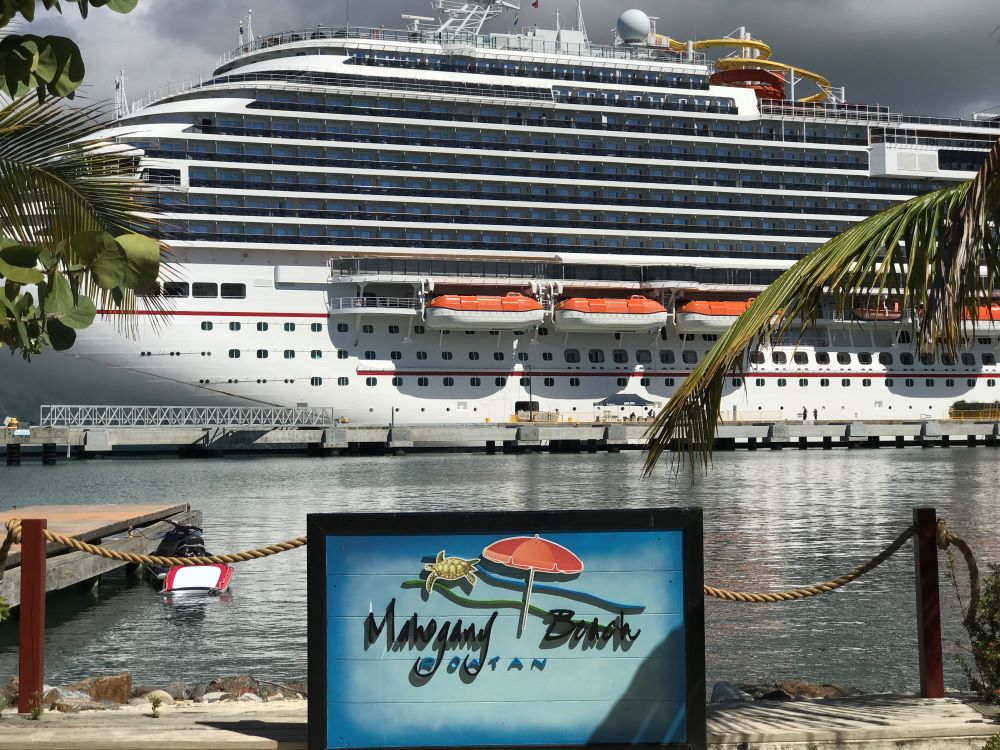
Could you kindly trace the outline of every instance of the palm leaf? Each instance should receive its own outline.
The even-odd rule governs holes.
[[[82,232],[103,231],[116,235],[127,232],[150,233],[156,226],[152,194],[140,189],[137,150],[110,141],[101,134],[108,127],[104,104],[70,108],[56,98],[40,102],[34,97],[23,97],[0,108],[0,234],[18,242],[55,251],[62,247],[67,264],[75,261],[68,239]],[[115,307],[127,313],[135,310],[135,295],[100,289],[85,278],[84,289],[105,309]],[[134,315],[118,315],[115,322],[130,329],[135,324]]]
[[[645,472],[650,473],[665,449],[676,447],[682,460],[707,467],[713,447],[725,377],[744,374],[749,353],[776,340],[789,341],[813,327],[825,308],[842,313],[859,305],[868,306],[884,296],[894,297],[911,321],[921,353],[955,355],[963,340],[963,323],[967,317],[974,326],[974,309],[992,297],[1000,265],[997,228],[1000,223],[1000,141],[996,143],[973,181],[961,183],[908,200],[860,222],[800,260],[766,288],[723,335],[679,387],[649,428]]]

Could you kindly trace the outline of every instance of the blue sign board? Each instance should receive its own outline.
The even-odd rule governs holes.
[[[309,515],[309,745],[311,749],[629,745],[700,747],[704,745],[704,642],[700,510],[481,514]]]

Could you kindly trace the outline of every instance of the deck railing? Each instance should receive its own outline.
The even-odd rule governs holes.
[[[325,407],[299,407],[295,408],[273,407],[139,406],[87,405],[41,405],[40,410],[40,426],[47,427],[100,428],[105,427],[139,428],[152,426],[163,427],[194,427],[203,428],[226,427],[295,428],[328,426],[334,423],[334,409]]]

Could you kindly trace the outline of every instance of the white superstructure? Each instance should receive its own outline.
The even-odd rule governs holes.
[[[81,335],[74,351],[81,368],[111,368],[144,384],[147,404],[204,401],[330,406],[353,423],[505,421],[529,408],[584,420],[600,411],[594,404],[616,394],[635,395],[644,406],[617,407],[623,416],[645,416],[665,402],[723,328],[712,313],[677,311],[693,302],[747,300],[796,260],[860,219],[907,198],[970,176],[1000,130],[1000,123],[899,116],[883,108],[850,105],[822,78],[804,102],[782,99],[781,74],[799,95],[809,87],[797,69],[763,60],[761,45],[742,32],[732,40],[735,52],[771,71],[755,84],[737,63],[711,63],[701,50],[725,46],[725,40],[680,44],[645,29],[634,14],[622,20],[618,45],[593,45],[581,28],[487,35],[453,30],[456,3],[438,0],[445,17],[437,29],[415,16],[411,30],[319,27],[258,37],[225,55],[210,78],[156,93],[135,104],[115,124],[114,135],[145,149],[144,176],[162,199],[175,260],[161,288],[174,307],[172,321],[144,312],[138,341],[119,336],[107,319]],[[725,419],[782,418],[898,419],[946,415],[952,402],[1000,399],[996,361],[999,332],[982,324],[957,361],[922,362],[910,345],[912,321],[858,310],[859,323],[835,319],[832,311],[798,348],[778,345],[755,354],[746,382],[728,380],[722,411]],[[434,311],[431,301],[445,295],[501,298],[514,291],[540,303],[541,311],[510,318],[484,304],[482,315]],[[640,312],[575,313],[558,317],[558,305],[573,297],[617,301],[636,296],[656,304]],[[45,394],[50,403],[80,402],[81,393]],[[91,401],[114,403],[114,394],[89,391]],[[503,11],[519,3],[506,1],[476,7]]]

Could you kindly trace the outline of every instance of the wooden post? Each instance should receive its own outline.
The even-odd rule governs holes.
[[[925,698],[944,698],[944,687],[939,590],[936,510],[932,508],[913,508],[915,577],[916,587],[916,614],[918,634],[919,666],[921,696]]]
[[[43,687],[43,654],[45,627],[46,558],[43,531],[46,527],[46,519],[23,519],[21,529],[21,583],[19,611],[19,683],[18,712],[22,714],[30,713],[36,702],[40,701]]]

